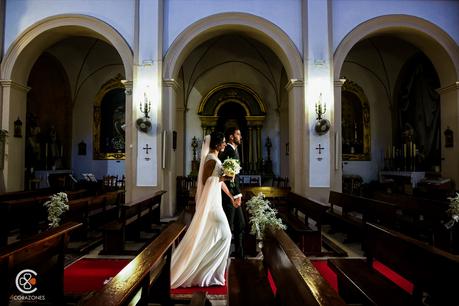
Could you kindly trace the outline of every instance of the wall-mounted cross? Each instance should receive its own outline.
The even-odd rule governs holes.
[[[153,149],[152,148],[148,146],[148,144],[146,144],[146,146],[143,148],[142,149],[146,151],[146,154],[149,154],[149,150]]]
[[[318,154],[320,155],[322,150],[326,150],[325,149],[323,146],[322,148],[320,143],[318,146],[319,147],[314,148],[320,152]]]

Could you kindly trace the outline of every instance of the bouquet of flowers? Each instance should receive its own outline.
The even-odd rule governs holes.
[[[248,211],[250,215],[249,221],[251,225],[251,234],[256,235],[257,239],[263,239],[265,229],[270,226],[275,229],[286,229],[286,226],[283,224],[281,219],[277,217],[277,210],[272,208],[269,201],[265,199],[264,193],[259,193],[258,195],[251,198],[246,204]]]
[[[456,193],[456,197],[452,197],[448,198],[450,201],[449,207],[447,211],[451,217],[451,220],[445,224],[445,227],[448,229],[452,228],[456,222],[459,222],[459,193]]]
[[[69,210],[68,199],[67,194],[63,192],[58,192],[60,193],[55,194],[50,197],[50,200],[44,203],[44,206],[47,207],[48,213],[48,221],[50,221],[49,226],[52,228],[59,226],[60,218],[63,213],[68,210]]]
[[[230,181],[234,182],[234,179],[235,175],[239,174],[239,173],[241,169],[238,159],[227,158],[223,163],[222,166],[223,174],[227,176],[232,177],[232,180]]]

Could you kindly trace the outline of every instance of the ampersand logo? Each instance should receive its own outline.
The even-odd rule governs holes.
[[[17,274],[16,279],[16,286],[19,291],[25,294],[30,294],[36,291],[37,289],[37,277],[36,279],[37,274],[34,270],[28,269],[24,269]]]

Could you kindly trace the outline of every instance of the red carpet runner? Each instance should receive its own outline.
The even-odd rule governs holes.
[[[100,289],[104,285],[104,281],[114,276],[125,266],[129,263],[130,259],[89,259],[83,258],[68,266],[64,271],[64,290],[65,294],[75,294],[87,292]]]
[[[109,278],[115,276],[123,267],[129,263],[130,259],[80,259],[66,268],[64,272],[64,290],[66,294],[75,294],[87,292],[100,289]],[[373,268],[380,272],[404,290],[411,294],[413,291],[413,284],[385,266],[379,262],[375,262]],[[205,291],[210,295],[227,295],[227,286],[222,286],[179,288],[170,290],[172,295],[190,295],[196,291]],[[313,264],[326,281],[337,291],[337,279],[336,274],[329,267],[326,260],[312,260]],[[276,292],[275,284],[269,274],[269,280],[274,293]]]
[[[376,260],[373,264],[373,268],[379,272],[407,292],[411,294],[413,293],[413,284],[398,274],[381,263]],[[337,277],[335,273],[331,269],[328,265],[326,260],[311,260],[313,264],[319,272],[330,285],[337,291]]]

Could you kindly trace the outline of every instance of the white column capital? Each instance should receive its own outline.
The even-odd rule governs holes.
[[[125,91],[126,95],[132,95],[133,81],[131,80],[123,80],[121,81],[125,88]]]
[[[176,91],[180,89],[181,88],[181,84],[174,79],[163,79],[163,87],[170,87]]]
[[[290,79],[286,85],[285,84],[285,89],[289,92],[295,87],[304,87],[304,81],[301,79]]]
[[[17,89],[26,93],[31,89],[31,87],[21,84],[11,80],[0,80],[0,85],[4,88],[10,87],[16,89]]]
[[[335,80],[334,83],[334,87],[342,87],[346,81],[346,79],[342,78],[338,80]]]

